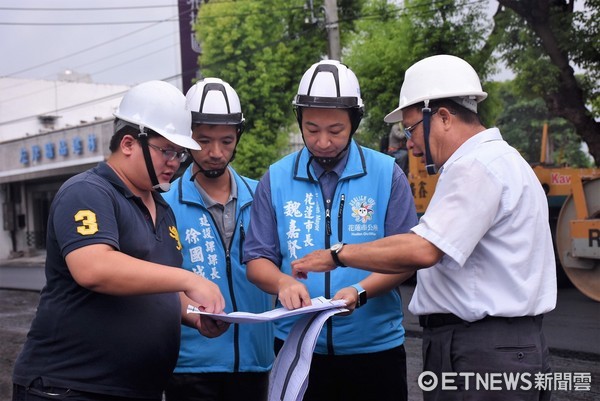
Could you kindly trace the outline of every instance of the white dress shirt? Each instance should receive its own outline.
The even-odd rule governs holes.
[[[487,315],[511,317],[543,314],[555,308],[557,294],[555,257],[549,225],[547,199],[539,181],[529,165],[518,152],[503,140],[497,127],[479,133],[465,142],[442,167],[434,195],[424,215],[412,231],[432,243],[445,253],[440,262],[429,268],[419,270],[417,285],[408,309],[414,314],[452,313],[468,321],[479,320]]]

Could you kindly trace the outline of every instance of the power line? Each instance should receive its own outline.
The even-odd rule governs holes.
[[[112,10],[141,9],[162,8],[169,8],[174,6],[172,5],[149,5],[147,6],[128,6],[106,7],[95,7],[83,8],[59,7],[55,8],[35,7],[30,8],[16,7],[0,7],[0,10],[13,11],[23,11],[27,12],[32,11],[89,11]]]
[[[65,111],[69,110],[74,109],[88,105],[102,102],[118,97],[122,96],[128,91],[126,90],[118,92],[99,98],[93,99],[80,103],[51,110],[55,113],[61,111]],[[39,113],[34,115],[22,117],[12,120],[1,122],[0,121],[0,125],[6,125],[19,122],[28,120],[33,118],[37,118],[38,115],[43,115],[47,113]]]
[[[172,32],[167,35],[162,35],[159,37],[152,38],[141,44],[136,44],[121,51],[120,52],[112,53],[108,56],[104,56],[89,61],[85,63],[76,65],[68,68],[76,71],[91,64],[95,64],[99,62],[103,62],[109,59],[120,56],[120,55],[130,53],[141,49],[142,47],[158,43],[161,39],[168,38],[176,32]],[[133,60],[125,61],[100,71],[93,71],[87,72],[91,75],[99,74],[108,70],[113,69],[139,59],[144,58],[150,55],[155,54],[160,51],[166,50],[175,46],[179,47],[179,42],[169,45],[151,53],[144,54]],[[16,83],[14,84],[3,88],[4,90],[25,85],[24,83]],[[52,78],[55,74],[51,74],[38,78],[43,80]],[[27,96],[31,94],[23,95]],[[19,96],[18,98],[23,96]]]
[[[8,74],[7,76],[12,76],[33,70],[47,65],[48,64],[60,61],[70,57],[76,56],[89,51],[100,47],[118,40],[132,35],[151,28],[159,24],[166,22],[174,21],[176,17],[171,17],[171,18],[163,20],[157,22],[142,28],[127,33],[117,37],[100,43],[82,50],[48,61]]]
[[[170,8],[175,6],[172,4],[170,5],[156,5],[134,6],[126,6],[104,7],[89,7],[85,8],[71,7],[57,7],[53,8],[43,7],[33,7],[29,8],[23,7],[0,7],[0,10],[13,11],[23,11],[27,12],[32,11],[96,11],[108,10],[106,11],[115,10],[140,9],[165,8]],[[219,1],[219,4],[230,3],[235,2],[239,2],[239,0],[229,0],[227,1]],[[249,0],[243,2],[247,3],[256,3],[261,1],[259,0]]]
[[[100,70],[89,72],[90,75],[96,75],[101,74],[105,72],[122,66],[128,64],[139,61],[144,58],[149,57],[153,55],[173,47],[173,45],[169,45],[156,50],[152,52],[148,52],[141,56],[137,56],[134,58],[127,60]],[[0,101],[0,104],[14,101],[18,99],[40,94],[40,90],[36,90],[28,93],[24,93],[6,100],[4,102]],[[5,90],[11,88],[22,86],[26,85],[28,83],[19,83],[14,85],[3,88]],[[69,83],[69,81],[63,81],[59,86],[63,86]],[[76,71],[76,70],[82,66],[72,68]],[[56,88],[50,88],[50,87],[45,90],[51,90]],[[126,50],[121,53],[127,52],[129,50]],[[92,62],[88,63],[85,64],[94,63]]]
[[[128,24],[151,23],[163,22],[160,20],[154,20],[146,21],[138,20],[136,21],[118,21],[96,22],[0,22],[0,25],[17,26],[77,26],[100,25],[117,25]],[[259,15],[263,14],[262,10],[257,12],[249,12],[241,13],[223,14],[211,17],[211,19],[233,17],[245,17]],[[270,10],[271,13],[304,9],[298,6],[296,7],[288,7],[273,9]]]
[[[271,42],[264,45],[263,49],[273,45],[295,39],[299,36],[318,28],[315,26],[310,26],[309,28],[293,36],[286,36],[280,39]],[[149,28],[149,26],[141,29],[95,46],[84,50],[61,58],[50,62],[52,62],[88,51],[107,43]],[[235,55],[230,58],[218,61],[210,65],[204,65],[203,68],[214,68],[220,64],[235,61],[243,56]],[[346,21],[375,18],[379,17],[382,18],[386,15],[378,14],[364,14],[344,21]],[[92,100],[79,104],[60,109],[61,111],[82,106],[96,102],[105,100],[105,98],[99,98],[101,99]],[[32,118],[36,118],[37,114],[33,116],[19,118],[19,119],[6,122],[1,122],[0,125],[4,125],[9,123],[21,121]],[[485,2],[485,0],[468,0],[460,6],[465,6]],[[397,17],[397,14],[407,9],[406,7],[393,10],[387,16]],[[178,79],[183,74],[177,74],[175,75],[161,80],[168,81]],[[244,13],[246,14],[228,15],[238,17],[259,14],[257,13]],[[40,66],[36,66],[13,74],[15,74],[33,69]],[[299,9],[297,6],[293,8],[288,8],[288,10]],[[413,9],[418,7],[412,6]],[[167,19],[160,22],[168,21]],[[223,15],[218,16],[223,18]]]
[[[314,26],[309,26],[307,29],[297,34],[292,37],[287,35],[285,37],[275,40],[264,45],[263,49],[286,41],[292,40],[307,33],[317,28]],[[101,99],[92,100],[65,108],[59,109],[54,111],[63,111],[67,109],[70,109],[105,100],[105,98],[99,98]],[[37,118],[38,114],[35,115],[27,116],[17,119],[0,123],[0,125],[5,125],[11,123],[27,120],[28,119]],[[67,56],[65,56],[59,59],[44,63],[42,65],[76,55],[100,46],[109,42],[104,42],[95,46]],[[234,61],[240,57],[235,56],[227,60],[222,60],[217,62],[212,65],[205,65],[204,68],[210,68],[225,62]],[[161,80],[168,81],[176,79],[184,75],[183,74],[178,74]],[[11,74],[12,75],[25,71],[39,67],[39,65],[19,72]],[[235,15],[238,17],[249,15],[249,12],[243,15],[241,14]],[[118,37],[114,40],[130,35],[132,33]],[[136,33],[146,28],[133,32]],[[295,7],[294,9],[299,9],[301,8]],[[260,13],[252,13],[256,15]]]
[[[65,23],[57,22],[56,23],[50,22],[0,22],[0,26],[83,26],[106,25],[125,25],[152,23],[160,23],[166,20],[139,20],[137,21],[122,21],[100,22],[63,22]]]
[[[118,40],[132,35],[153,27],[161,23],[174,21],[182,15],[188,12],[187,9],[181,13],[168,19],[152,22],[152,25],[133,31],[93,46],[64,56],[23,69],[4,75],[9,77],[24,73],[47,65],[53,63],[78,55],[105,45]],[[233,17],[246,17],[252,15],[260,15],[262,12],[256,13],[249,13],[233,15],[220,15],[219,18],[228,16]],[[287,8],[283,8],[274,10],[271,10],[272,12],[279,11],[302,9],[301,7],[291,7]],[[71,23],[74,25],[89,25],[91,24]],[[47,23],[52,25],[60,23]],[[42,25],[46,23],[39,23]],[[4,23],[0,23],[1,26]],[[71,24],[70,22],[65,24]]]

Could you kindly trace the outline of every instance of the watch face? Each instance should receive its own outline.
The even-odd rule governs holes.
[[[332,246],[331,246],[330,250],[336,252],[336,253],[342,248],[343,244],[341,243],[337,243]]]
[[[366,304],[367,302],[367,294],[365,290],[363,290],[358,294],[359,296],[359,306],[362,306]]]

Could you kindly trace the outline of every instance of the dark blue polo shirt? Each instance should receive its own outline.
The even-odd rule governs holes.
[[[72,278],[64,257],[73,250],[92,244],[107,244],[132,257],[179,268],[182,261],[177,239],[175,218],[170,208],[158,194],[153,194],[156,205],[156,226],[152,221],[150,214],[140,199],[132,193],[106,163],[101,163],[96,167],[69,179],[61,188],[52,203],[48,225],[46,272],[47,283],[42,292],[39,307],[23,350],[16,363],[13,378],[15,383],[26,386],[34,379],[43,377],[45,385],[70,388],[88,392],[134,397],[160,399],[162,390],[176,363],[179,348],[181,311],[178,293],[127,296],[115,296],[97,293],[79,286]]]

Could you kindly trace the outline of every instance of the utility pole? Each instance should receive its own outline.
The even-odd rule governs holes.
[[[341,51],[339,29],[337,4],[336,0],[324,0],[325,10],[325,27],[327,32],[329,49],[328,50],[328,55],[329,59],[340,60],[341,58]]]
[[[180,41],[182,90],[184,95],[193,84],[194,79],[198,77],[198,55],[202,52],[200,47],[195,38],[193,27],[195,20],[200,8],[200,0],[178,0],[179,25]]]

